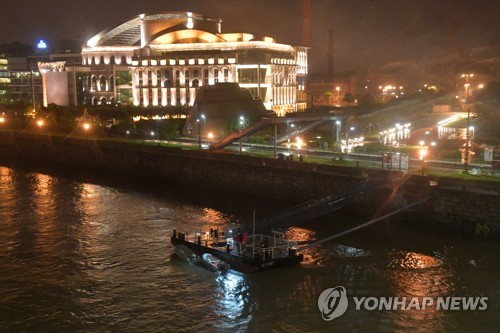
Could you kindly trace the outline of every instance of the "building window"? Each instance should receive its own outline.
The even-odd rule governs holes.
[[[180,85],[180,71],[178,70],[176,70],[175,75],[176,73],[175,77],[176,75],[175,81],[176,87],[179,87]]]
[[[214,75],[214,83],[218,83],[219,82],[218,78],[219,74],[219,71],[216,67],[213,71]]]
[[[143,85],[143,74],[142,70],[139,70],[138,73],[138,85],[141,86]]]
[[[148,86],[151,87],[152,85],[152,70],[148,70],[147,72]]]
[[[204,69],[204,85],[209,85],[209,71],[206,67],[206,69]]]

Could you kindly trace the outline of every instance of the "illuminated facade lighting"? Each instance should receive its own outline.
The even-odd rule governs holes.
[[[84,81],[84,90],[86,94],[86,104],[113,104],[117,99],[118,92],[116,78],[116,71],[128,71],[131,78],[130,84],[119,86],[122,94],[127,91],[133,105],[147,106],[152,105],[193,105],[199,87],[225,82],[236,82],[262,100],[267,109],[274,110],[278,115],[305,110],[307,106],[307,96],[305,90],[305,80],[308,72],[307,63],[307,47],[277,43],[274,38],[258,36],[246,33],[221,33],[222,20],[208,20],[201,15],[189,12],[170,12],[155,14],[144,14],[102,32],[89,39],[82,51],[83,64],[89,66],[90,70]],[[253,53],[252,57],[247,56],[249,50]],[[213,51],[218,51],[215,58]]]

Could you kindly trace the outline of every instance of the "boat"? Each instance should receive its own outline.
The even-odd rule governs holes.
[[[175,246],[175,254],[182,260],[186,262],[191,264],[193,263],[197,263],[200,261],[200,257],[195,253],[187,247],[184,245],[180,244]]]
[[[213,271],[222,271],[226,270],[230,268],[230,265],[211,254],[209,253],[203,253],[201,257],[202,262],[204,266]]]
[[[198,256],[202,257],[207,253],[229,265],[231,269],[247,274],[283,267],[296,265],[303,261],[303,255],[298,253],[296,249],[297,244],[286,239],[279,233],[274,233],[271,235],[262,234],[248,235],[237,235],[233,237],[218,236],[218,233],[204,233],[202,238],[202,232],[192,235],[188,235],[174,230],[170,241],[175,247],[182,245],[186,247]]]

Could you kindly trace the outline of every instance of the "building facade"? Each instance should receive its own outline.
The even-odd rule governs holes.
[[[0,56],[0,102],[6,102],[6,99],[9,99],[8,95],[10,90],[10,76],[8,66],[8,60],[5,56]]]
[[[200,15],[188,12],[169,12],[154,14],[143,14],[116,26],[104,30],[90,39],[82,49],[82,64],[90,69],[84,76],[83,83],[85,103],[94,105],[127,103],[139,106],[160,106],[193,105],[199,88],[219,82],[234,82],[251,91],[253,96],[262,100],[267,109],[275,111],[278,115],[305,110],[307,106],[307,96],[305,92],[305,83],[307,72],[307,47],[277,43],[273,38],[243,33],[222,33],[222,20],[208,19]]]

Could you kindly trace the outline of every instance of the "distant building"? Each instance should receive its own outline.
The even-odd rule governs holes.
[[[8,59],[3,56],[0,56],[0,101],[5,101],[9,93],[10,87],[10,76],[8,68]]]
[[[313,107],[324,107],[328,106],[335,107],[339,107],[353,104],[353,102],[348,102],[345,98],[346,94],[352,94],[352,75],[348,74],[333,76],[330,74],[314,74],[309,77],[308,87],[311,94]]]
[[[42,91],[42,84],[41,77],[36,64],[40,57],[17,56],[15,57],[8,57],[10,78],[10,96],[13,102],[18,102],[33,103],[33,92],[34,94],[34,99],[36,104],[41,104],[43,98]]]
[[[84,102],[93,105],[126,103],[145,106],[193,105],[199,88],[221,82],[233,82],[250,91],[254,97],[261,98],[266,108],[274,111],[279,115],[306,109],[305,81],[307,73],[307,47],[277,43],[272,37],[258,36],[246,33],[222,33],[222,19],[213,20],[191,12],[168,12],[154,14],[144,14],[104,30],[90,39],[82,49],[83,65],[87,66],[89,72],[83,75]]]

